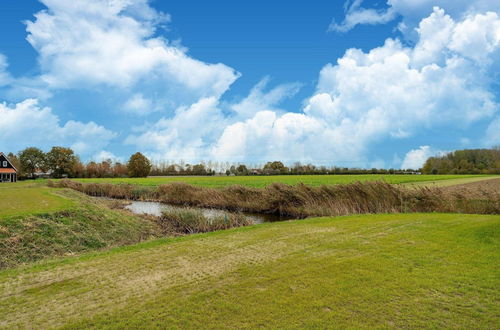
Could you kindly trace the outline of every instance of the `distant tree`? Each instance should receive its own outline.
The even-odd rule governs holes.
[[[500,151],[497,147],[490,149],[471,149],[459,150],[440,156],[428,158],[422,168],[422,172],[425,174],[477,174],[500,174]]]
[[[241,175],[247,175],[249,171],[248,171],[247,167],[243,164],[240,164],[236,169],[236,174]]]
[[[47,166],[46,158],[46,154],[40,149],[35,147],[28,147],[19,153],[19,160],[22,173],[23,172],[30,177],[33,178],[35,173],[37,169],[44,171],[46,170]]]
[[[274,162],[269,162],[264,165],[264,171],[269,174],[284,174],[288,172],[288,168],[280,161],[272,161]]]
[[[73,150],[69,148],[56,146],[51,149],[47,154],[47,164],[49,169],[52,170],[52,175],[57,178],[65,176],[72,176],[74,175],[73,171],[78,160],[77,156],[74,154]]]
[[[80,160],[77,156],[76,159],[76,160],[73,165],[71,172],[74,177],[84,177],[85,175],[86,170],[85,166]]]
[[[119,162],[118,162],[114,164],[113,169],[113,176],[118,177],[126,177],[128,173],[128,171],[127,166]]]
[[[131,156],[127,165],[128,171],[130,177],[147,177],[149,174],[151,170],[152,165],[151,164],[147,157],[145,157],[142,153],[138,152]]]

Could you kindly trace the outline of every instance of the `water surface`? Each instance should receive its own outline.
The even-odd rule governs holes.
[[[125,208],[131,211],[136,214],[144,214],[156,216],[161,216],[162,212],[165,211],[180,209],[182,209],[185,207],[171,205],[165,203],[153,202],[133,201],[128,205]],[[282,216],[271,214],[259,214],[242,212],[245,216],[249,218],[255,223],[272,222],[289,220],[295,218],[288,216]],[[205,208],[193,207],[189,208],[202,211],[204,215],[209,218],[212,217],[216,217],[230,212],[221,210]]]

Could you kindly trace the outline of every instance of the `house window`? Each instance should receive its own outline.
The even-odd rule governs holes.
[[[3,167],[7,167],[7,161],[3,161]]]

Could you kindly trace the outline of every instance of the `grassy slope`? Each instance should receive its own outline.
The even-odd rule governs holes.
[[[127,183],[146,186],[153,186],[173,182],[183,182],[191,184],[217,188],[237,184],[253,187],[263,187],[278,182],[294,185],[300,183],[316,186],[327,184],[335,184],[350,183],[358,181],[367,181],[384,180],[390,183],[406,183],[426,181],[435,181],[461,178],[482,177],[484,176],[470,175],[284,175],[282,176],[234,176],[208,177],[204,176],[196,177],[158,177],[140,178],[84,179],[78,179],[78,181],[85,182],[99,182],[122,183]]]
[[[0,327],[38,327],[65,326],[69,328],[96,327],[166,328],[276,327],[289,328],[361,327],[494,328],[499,324],[500,275],[497,267],[500,261],[500,216],[457,215],[451,214],[407,214],[403,215],[381,215],[322,218],[262,225],[174,239],[154,241],[101,253],[44,263],[29,267],[0,272]]]
[[[137,217],[127,216],[120,212],[109,209],[102,202],[94,200],[77,192],[67,190],[43,188],[30,185],[5,187],[0,189],[0,204],[4,205],[0,213],[0,269],[49,257],[79,253],[114,246],[136,243],[151,236],[156,230],[155,226],[150,222]]]

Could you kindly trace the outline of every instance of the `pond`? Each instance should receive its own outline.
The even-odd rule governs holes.
[[[128,205],[125,208],[136,214],[144,214],[156,216],[161,216],[163,211],[179,209],[185,208],[181,206],[176,206],[164,203],[154,202],[133,201]],[[272,222],[290,220],[296,218],[288,216],[281,216],[273,214],[259,214],[242,212],[245,216],[252,220],[256,224],[266,222]],[[205,216],[209,218],[223,215],[229,211],[205,208],[191,207],[190,208],[202,211]]]

